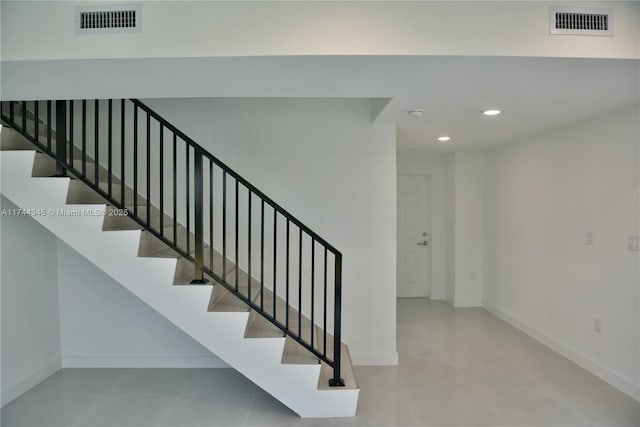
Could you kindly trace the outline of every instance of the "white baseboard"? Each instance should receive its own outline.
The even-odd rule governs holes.
[[[354,366],[360,366],[388,366],[386,365],[394,366],[398,365],[398,355],[397,351],[392,353],[351,353],[351,358]]]
[[[4,406],[18,397],[62,368],[62,362],[60,359],[56,359],[29,375],[25,377],[1,392],[1,406],[4,407]]]
[[[218,358],[210,356],[63,356],[61,365],[65,368],[228,368],[228,365]]]
[[[552,338],[538,330],[525,324],[514,317],[492,305],[485,302],[484,308],[499,318],[533,338],[554,351],[565,357],[636,400],[640,401],[640,386],[632,383],[591,358]]]

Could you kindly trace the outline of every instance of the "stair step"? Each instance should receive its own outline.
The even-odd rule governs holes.
[[[36,150],[36,147],[19,133],[15,130],[9,127],[3,126],[0,135],[0,151],[30,150]]]
[[[42,153],[36,153],[34,160],[31,177],[49,177],[53,176],[56,172],[56,161],[46,154]]]
[[[174,285],[187,285],[192,283],[190,282],[194,279],[195,267],[193,263],[187,259],[180,257],[177,262],[176,269],[174,277]],[[211,284],[211,282],[208,283]]]
[[[147,210],[146,203],[142,205],[138,205],[136,209],[133,204],[131,204],[127,201],[126,209],[132,214],[136,213],[139,218],[146,222],[147,218]],[[150,210],[150,221],[153,226],[159,228],[160,224],[160,211],[156,206],[151,205]],[[165,214],[163,218],[163,225],[172,224],[173,220],[169,215]],[[172,235],[167,237],[172,239]]]
[[[127,215],[110,215],[110,213],[115,212],[119,212],[119,208],[115,207],[112,205],[108,205],[106,214],[104,219],[103,226],[103,231],[135,230],[139,230],[143,227]]]
[[[208,307],[208,311],[211,312],[214,305],[223,297],[229,293],[227,289],[223,286],[214,282],[213,288],[211,293]]]
[[[69,204],[107,204],[108,202],[101,196],[88,186],[82,182],[77,180],[71,180],[69,186],[66,203]]]
[[[175,285],[193,284],[191,282],[195,276],[195,266],[193,262],[183,257],[179,257],[174,280]],[[222,267],[222,256],[216,251],[214,251],[214,265],[217,266],[214,271],[221,271]],[[203,253],[205,260],[205,265],[208,265],[209,255],[209,249],[208,247],[204,249]],[[227,271],[233,271],[234,267],[233,263],[227,260]],[[207,279],[209,284],[216,284],[215,280],[205,274],[205,279]]]
[[[270,322],[256,311],[252,309],[245,331],[245,338],[274,338],[283,337],[284,333],[277,327]]]
[[[4,141],[0,145],[0,151],[31,149],[36,149],[36,146],[19,133],[17,129],[22,129],[22,117],[19,113],[14,115],[14,121],[19,126],[15,129],[8,125],[3,126],[2,132],[3,136],[1,139]],[[40,119],[38,130],[38,137],[37,139],[39,143],[46,146],[48,143],[48,131],[46,125]],[[31,135],[33,135],[35,131],[35,121],[33,116],[29,113],[27,117],[26,125],[26,132]],[[56,133],[54,129],[51,129],[51,147],[55,147],[56,137]],[[17,144],[13,149],[10,145],[5,146],[4,143],[11,144],[10,140],[14,140]],[[26,145],[31,148],[20,148]]]
[[[353,369],[353,365],[348,347],[342,342],[341,349],[341,376],[345,383],[345,387],[339,387],[342,389],[359,389]],[[318,390],[331,390],[336,388],[329,386],[329,381],[333,376],[333,369],[325,363],[322,363],[318,385]]]
[[[249,310],[248,306],[232,293],[228,291],[225,294],[209,307],[209,312],[245,312]],[[220,284],[216,287],[222,287]]]
[[[316,364],[320,363],[320,360],[303,346],[290,337],[288,335],[285,340],[285,344],[281,364]]]
[[[300,316],[302,323],[301,328],[299,328],[299,321],[298,310],[292,306],[287,307],[286,300],[279,296],[276,296],[276,317],[277,321],[284,325],[287,325],[287,311],[288,313],[288,326],[289,330],[296,334],[300,333],[301,338],[307,342],[311,342],[311,328],[310,330],[311,321],[304,315]],[[273,292],[269,289],[264,288],[264,294],[263,307],[265,312],[272,314],[273,312]],[[314,331],[314,342],[317,335]],[[290,301],[290,304],[294,304],[294,301]]]
[[[145,232],[141,241],[139,256],[152,257],[165,257],[173,252],[167,245],[151,233]],[[186,251],[186,243],[187,229],[181,225],[176,226],[176,242],[174,242],[174,229],[173,225],[163,226],[163,236],[167,239]],[[159,220],[160,214],[159,210],[154,211],[152,207],[151,224],[159,226]],[[146,206],[142,212],[139,206],[137,215],[146,221]],[[191,232],[190,243],[190,252],[194,252],[194,246],[195,236]],[[165,215],[165,220],[169,219],[170,223],[174,222]]]
[[[223,296],[214,304],[210,307],[210,311],[219,312],[226,312],[230,311],[237,312],[249,311],[249,307],[232,292],[228,292]],[[238,291],[243,295],[248,296],[248,292],[249,288],[247,282],[247,275],[241,270],[239,270]],[[251,283],[251,298],[254,302],[260,297],[260,285],[258,281],[252,278]],[[227,274],[227,281],[231,286],[235,286],[235,270]]]
[[[40,137],[46,140],[47,133],[47,129],[46,125],[43,121],[43,119],[46,120],[46,109],[43,117],[42,111],[39,116],[38,126],[38,133]],[[28,111],[27,110],[26,125],[26,130],[29,134],[33,134],[35,131],[35,115]],[[22,117],[21,113],[20,106],[16,106],[14,113],[13,121],[16,125],[16,129],[22,129]],[[4,127],[10,128],[14,127],[7,121],[6,124],[3,119]],[[51,128],[52,138],[55,134],[55,130]],[[5,114],[8,116],[10,116],[8,109]]]
[[[150,232],[145,230],[141,234],[139,245],[138,254],[139,257],[159,258],[180,258],[181,255]],[[172,237],[168,236],[166,237],[170,238]]]

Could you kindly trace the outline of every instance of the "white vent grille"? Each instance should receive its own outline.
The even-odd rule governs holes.
[[[120,5],[108,5],[102,6],[80,7],[76,8],[75,15],[75,24],[76,34],[118,33],[141,32],[141,8],[139,4],[131,5]]]
[[[580,35],[602,35],[609,36],[613,35],[613,14],[611,10],[590,9],[580,8],[551,8],[550,13],[550,34]]]

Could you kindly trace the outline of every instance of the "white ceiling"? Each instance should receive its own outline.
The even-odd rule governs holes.
[[[442,152],[457,148],[472,149],[483,149],[506,142],[514,141],[636,103],[640,97],[640,75],[637,61],[523,58],[440,58],[422,69],[406,84],[405,90],[395,96],[379,116],[377,120],[397,122],[398,151],[420,150]],[[420,107],[425,111],[422,118],[413,118],[407,114],[408,109]],[[494,107],[504,111],[501,115],[493,117],[483,116],[483,110]],[[438,144],[436,138],[441,135],[451,136],[451,144]]]
[[[2,99],[32,99],[129,97],[150,98],[177,97],[277,97],[392,98],[375,120],[398,123],[398,151],[418,149],[437,152],[458,149],[482,149],[498,144],[517,140],[636,103],[640,100],[640,60],[504,57],[404,56],[267,56],[263,57],[108,59],[32,61],[2,61]],[[483,108],[498,107],[504,111],[500,116],[489,118],[482,115]],[[413,107],[424,108],[424,116],[419,119],[410,118],[406,112]],[[448,145],[437,144],[434,139],[441,134],[451,135],[452,143]],[[377,113],[381,102],[375,100],[372,110]]]

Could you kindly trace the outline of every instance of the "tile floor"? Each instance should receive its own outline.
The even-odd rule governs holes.
[[[397,367],[356,367],[356,373],[362,389],[357,417],[346,419],[302,419],[231,369],[68,369],[60,371],[3,408],[1,418],[2,427],[109,426],[291,426],[295,425],[328,426],[368,425],[373,426],[640,426],[640,404],[482,309],[454,309],[445,303],[420,299],[403,299],[398,301],[398,348],[401,364]]]

